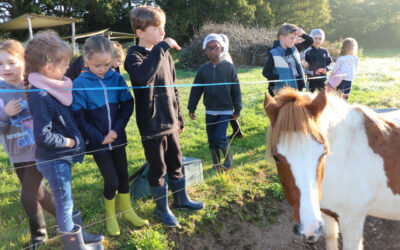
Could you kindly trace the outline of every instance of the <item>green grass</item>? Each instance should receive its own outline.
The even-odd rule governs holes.
[[[267,216],[269,222],[274,223],[277,212],[272,204],[283,199],[282,190],[278,180],[274,166],[265,156],[265,143],[266,131],[269,121],[263,110],[264,93],[267,89],[267,84],[242,84],[243,109],[239,119],[246,138],[233,141],[232,148],[234,155],[234,169],[228,173],[215,173],[211,171],[211,160],[206,137],[204,107],[200,101],[196,112],[198,119],[194,121],[189,119],[186,107],[190,90],[187,86],[179,89],[186,122],[185,132],[181,136],[181,145],[184,156],[203,159],[204,181],[200,186],[189,187],[190,198],[205,201],[206,208],[196,213],[172,210],[183,227],[179,229],[168,229],[162,226],[153,214],[154,202],[150,199],[138,200],[132,203],[139,216],[149,219],[151,227],[137,230],[119,218],[122,235],[115,239],[107,236],[104,223],[104,208],[102,193],[103,184],[101,175],[91,157],[87,156],[82,164],[76,164],[73,168],[73,190],[75,209],[81,210],[83,218],[89,232],[103,233],[106,237],[105,246],[111,249],[167,249],[180,247],[175,241],[180,237],[194,237],[198,234],[203,234],[211,230],[214,237],[218,237],[219,217],[237,215],[241,220],[257,223],[260,216]],[[359,71],[349,101],[375,107],[400,107],[398,98],[400,93],[400,66],[395,57],[385,58],[378,56],[366,56],[375,54],[364,51],[364,57],[360,60]],[[0,249],[20,249],[26,247],[29,239],[28,223],[20,202],[20,185],[4,152],[0,152]],[[130,175],[145,162],[143,151],[134,115],[127,127],[129,145],[127,149]],[[254,68],[239,68],[239,78],[242,83],[264,81],[261,67]],[[47,223],[51,241],[44,249],[60,248],[61,244],[54,230],[56,224],[54,219],[46,213]],[[177,70],[179,84],[192,83],[196,71],[188,70]]]

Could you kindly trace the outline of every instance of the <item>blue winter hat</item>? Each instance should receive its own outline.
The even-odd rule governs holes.
[[[314,37],[319,36],[320,36],[323,42],[325,39],[325,34],[323,30],[321,29],[314,29],[310,32],[310,36],[314,38]]]

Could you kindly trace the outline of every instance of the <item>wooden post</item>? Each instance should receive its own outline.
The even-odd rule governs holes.
[[[74,22],[70,25],[72,25],[72,33],[71,40],[73,49],[73,53],[74,55],[76,54],[76,50],[75,39],[76,41],[75,36],[75,24]]]
[[[32,26],[30,18],[30,16],[25,17],[27,18],[28,29],[29,33],[29,39],[30,41],[33,37],[33,33]]]

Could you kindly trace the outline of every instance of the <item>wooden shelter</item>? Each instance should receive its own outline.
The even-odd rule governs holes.
[[[62,17],[48,16],[37,14],[33,14],[27,13],[23,15],[4,23],[0,23],[0,30],[7,31],[21,30],[28,29],[29,31],[29,39],[32,39],[33,35],[33,29],[51,27],[72,24],[72,33],[71,40],[73,48],[75,48],[75,23],[83,22],[83,19]]]

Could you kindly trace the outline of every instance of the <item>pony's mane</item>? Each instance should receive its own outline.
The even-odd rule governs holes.
[[[323,144],[326,140],[316,120],[310,113],[306,106],[312,102],[312,97],[306,94],[302,94],[291,88],[283,88],[275,98],[277,104],[279,108],[279,112],[274,126],[270,126],[268,136],[268,144],[271,150],[275,150],[275,149],[284,134],[288,144],[292,143],[292,135],[299,132],[312,137],[319,142]]]

